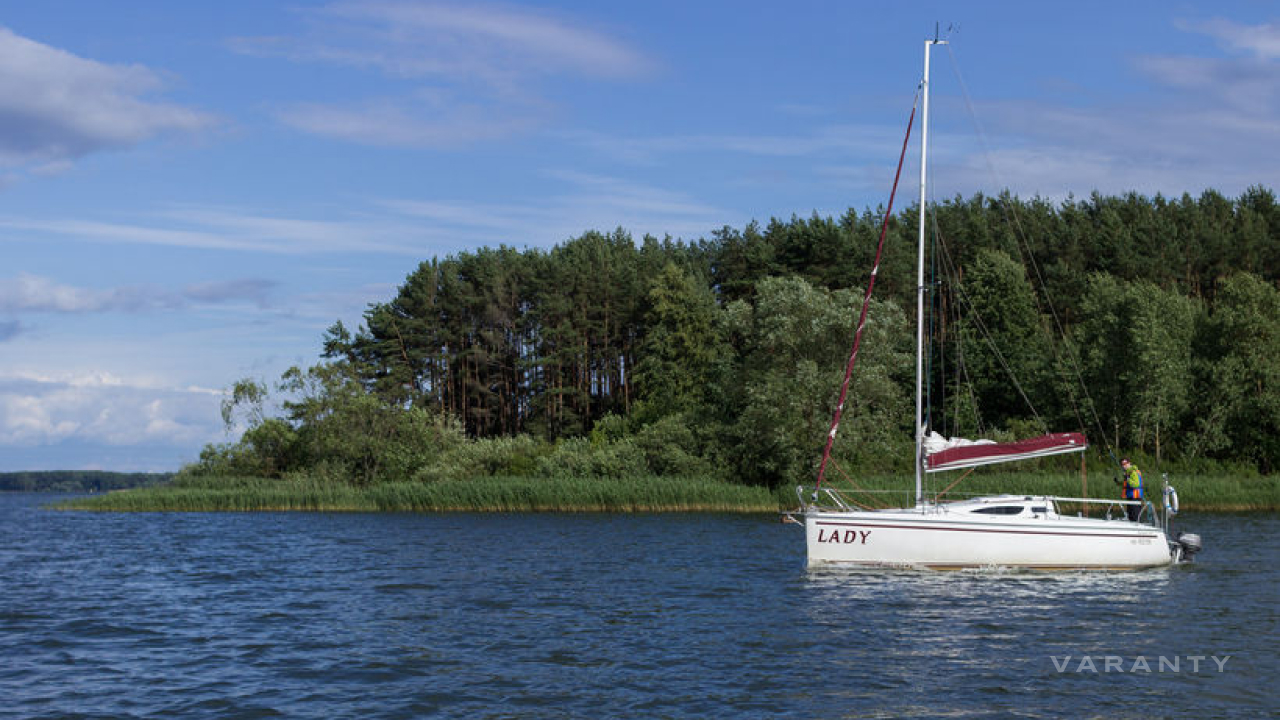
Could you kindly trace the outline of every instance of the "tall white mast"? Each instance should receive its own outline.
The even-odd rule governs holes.
[[[933,45],[946,43],[936,37],[925,41],[924,70],[921,86],[922,102],[919,219],[917,261],[917,335],[916,342],[915,445],[915,498],[917,507],[923,505],[923,451],[924,429],[923,419],[924,347],[924,334],[925,330],[924,307],[926,288],[924,280],[927,188],[926,183],[929,110],[929,82],[930,52]]]

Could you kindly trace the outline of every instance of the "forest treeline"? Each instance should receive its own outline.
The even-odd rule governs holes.
[[[773,486],[810,480],[825,437],[884,217],[870,210],[835,218],[815,216],[723,229],[695,242],[590,231],[550,249],[483,248],[422,262],[392,297],[369,306],[358,329],[336,323],[325,333],[317,365],[289,370],[273,387],[252,378],[236,383],[223,407],[227,427],[247,428],[236,442],[211,446],[183,474],[329,477],[367,483],[499,475],[550,476],[689,475]],[[1233,200],[1213,191],[1171,199],[1134,194],[1053,201],[979,195],[940,203],[931,226],[930,280],[929,425],[945,434],[1005,438],[1045,431],[1083,430],[1100,454],[1138,454],[1192,467],[1222,464],[1270,473],[1280,467],[1280,214],[1272,191],[1255,186]],[[893,216],[835,459],[845,472],[899,472],[911,468],[916,207]]]
[[[33,492],[103,492],[157,485],[168,481],[173,477],[173,473],[128,473],[87,470],[68,471],[28,471],[0,473],[0,491]]]

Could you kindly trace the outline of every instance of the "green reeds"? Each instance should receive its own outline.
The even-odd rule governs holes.
[[[363,487],[316,479],[219,478],[184,479],[171,484],[79,498],[60,504],[60,508],[109,511],[399,511],[432,512],[467,511],[492,512],[771,512],[798,506],[794,488],[782,487],[776,491],[702,478],[650,477],[620,478],[560,478],[490,477],[422,483],[379,484]],[[1183,511],[1280,511],[1280,476],[1186,476],[1169,479],[1178,491]],[[1066,497],[1120,498],[1120,492],[1108,476],[1092,475],[1084,489],[1079,475],[1046,473],[977,473],[956,483],[938,499],[946,501],[984,494],[1042,494]],[[842,481],[831,485],[867,507],[901,507],[913,505],[913,480],[899,476],[874,476],[854,479],[861,492]],[[961,476],[952,473],[929,477],[928,494],[932,498]],[[1147,479],[1147,499],[1161,503],[1159,480]],[[1081,508],[1063,505],[1063,512],[1074,512]]]
[[[111,511],[405,511],[428,512],[453,511],[505,512],[544,511],[583,512],[772,512],[779,509],[779,500],[768,489],[697,478],[646,477],[611,479],[556,478],[483,478],[425,483],[381,484],[363,487],[321,481],[242,478],[213,479],[78,498],[58,506],[67,509]]]

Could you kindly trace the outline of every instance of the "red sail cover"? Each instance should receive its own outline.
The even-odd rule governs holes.
[[[1084,435],[1079,433],[1057,433],[1008,443],[989,443],[965,445],[950,448],[927,455],[925,459],[926,471],[933,472],[1020,460],[1071,452],[1079,452],[1087,449],[1087,441]]]

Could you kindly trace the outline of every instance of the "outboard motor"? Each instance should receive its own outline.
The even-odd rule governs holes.
[[[1201,539],[1199,535],[1191,533],[1182,532],[1177,535],[1176,542],[1181,550],[1182,556],[1189,560],[1202,549]]]

